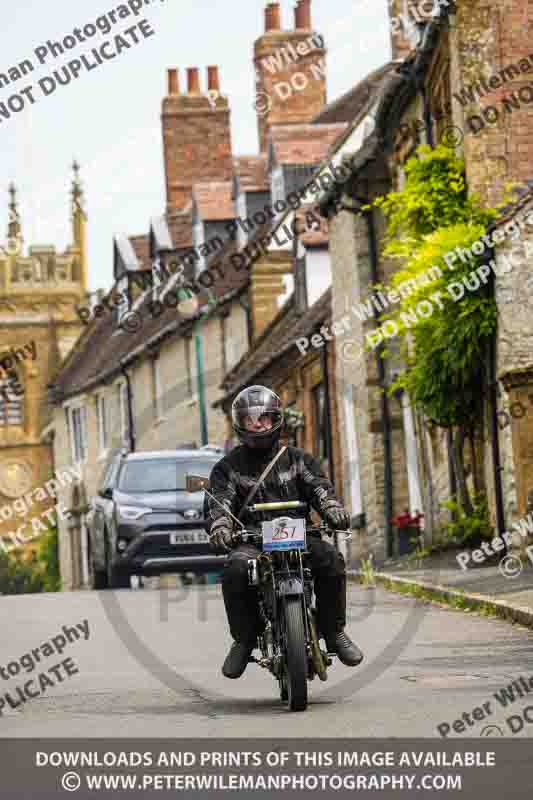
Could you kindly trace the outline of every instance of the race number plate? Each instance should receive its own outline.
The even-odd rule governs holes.
[[[305,550],[306,542],[306,538],[305,519],[285,517],[281,517],[270,521],[262,523],[263,545],[263,550],[268,551],[278,550],[279,551],[293,549]]]

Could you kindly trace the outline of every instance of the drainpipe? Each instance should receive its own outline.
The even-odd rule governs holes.
[[[427,140],[428,145],[432,148],[434,148],[435,144],[433,133],[433,127],[431,110],[426,89],[425,88],[423,78],[419,75],[416,76],[416,88],[421,94],[423,106],[423,117]]]
[[[448,429],[446,435],[448,470],[448,477],[450,489],[450,494],[453,499],[455,499],[458,491],[456,478],[452,455],[452,433],[450,429]],[[452,514],[452,520],[456,519],[457,515],[454,511]]]
[[[503,468],[501,464],[501,457],[498,432],[497,406],[496,357],[496,334],[494,333],[487,344],[486,365],[486,370],[488,378],[489,402],[490,433],[495,491],[496,518],[498,533],[501,537],[505,530],[505,520],[503,494],[501,475]],[[487,252],[484,262],[488,263],[495,258],[495,253],[492,249]],[[491,278],[487,288],[493,295],[495,277],[491,271]]]
[[[376,350],[376,359],[379,383],[381,390],[381,414],[383,426],[384,472],[385,527],[387,546],[387,556],[391,558],[394,554],[394,547],[392,523],[393,509],[392,453],[391,428],[389,401],[386,391],[385,366],[381,355],[383,346],[381,343]],[[377,284],[379,280],[378,271],[378,261],[376,235],[373,208],[364,213],[367,224],[371,273],[372,284]]]
[[[197,372],[198,398],[199,402],[201,442],[203,446],[208,444],[208,426],[206,402],[203,350],[203,337],[202,333],[203,323],[206,318],[207,314],[202,314],[195,323],[193,328],[195,345]],[[207,290],[209,300],[209,304],[216,302],[210,290]]]
[[[205,386],[203,360],[203,351],[202,324],[199,320],[194,326],[194,339],[195,343],[198,385],[198,392],[200,416],[201,438],[202,446],[208,444],[208,435],[205,392]]]
[[[132,393],[131,382],[123,361],[120,361],[120,365],[121,371],[124,376],[126,381],[127,393],[128,421],[129,442],[130,452],[135,452],[136,444],[134,431],[133,414]]]
[[[496,518],[498,533],[501,536],[505,530],[505,521],[503,495],[501,476],[503,468],[501,464],[501,458],[498,433],[497,416],[496,370],[496,345],[495,334],[490,339],[487,349],[489,386],[489,398],[490,428],[492,456],[494,475],[495,496],[496,510]]]
[[[333,456],[331,419],[330,410],[330,392],[328,376],[328,360],[327,346],[321,349],[321,367],[324,379],[324,426],[325,440],[330,470],[330,480],[333,485],[335,481],[335,476]]]
[[[323,347],[321,351],[320,358],[321,362],[321,366],[324,382],[324,431],[329,467],[329,478],[332,485],[335,486],[335,473],[332,442],[332,436],[330,406],[330,396],[328,372],[328,358],[327,347]],[[338,549],[338,535],[335,531],[334,538],[335,549]]]

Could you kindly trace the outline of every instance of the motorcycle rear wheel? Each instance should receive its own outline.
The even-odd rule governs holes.
[[[289,706],[292,711],[302,711],[307,708],[308,700],[306,639],[301,596],[288,596],[285,602],[285,682]]]

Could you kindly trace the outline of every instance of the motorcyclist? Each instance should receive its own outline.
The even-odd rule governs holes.
[[[262,628],[256,587],[249,586],[247,561],[259,554],[258,549],[247,543],[235,544],[231,535],[239,528],[233,518],[238,516],[245,527],[255,527],[278,516],[279,512],[259,512],[250,515],[243,507],[245,499],[265,468],[280,450],[279,439],[283,421],[283,411],[280,399],[274,392],[263,386],[252,386],[239,393],[232,404],[232,425],[241,443],[217,463],[210,476],[209,491],[218,502],[206,495],[206,524],[212,546],[229,554],[224,566],[222,589],[227,618],[234,641],[221,670],[227,678],[238,678],[243,674]],[[317,511],[331,528],[344,531],[350,527],[350,517],[336,497],[332,486],[321,470],[317,460],[300,449],[288,446],[263,482],[254,498],[253,503],[295,500],[304,501]],[[325,639],[329,652],[335,652],[343,664],[354,667],[362,661],[363,654],[344,632],[346,621],[346,578],[344,557],[330,543],[311,533],[307,538],[317,603],[318,627]],[[283,516],[301,516],[301,512],[284,511]]]

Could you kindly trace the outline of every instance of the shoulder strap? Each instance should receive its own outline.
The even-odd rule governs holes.
[[[246,498],[237,517],[240,520],[242,514],[245,508],[253,498],[257,492],[261,484],[266,478],[277,461],[286,450],[287,446],[283,446],[267,466],[255,484],[251,489]]]

